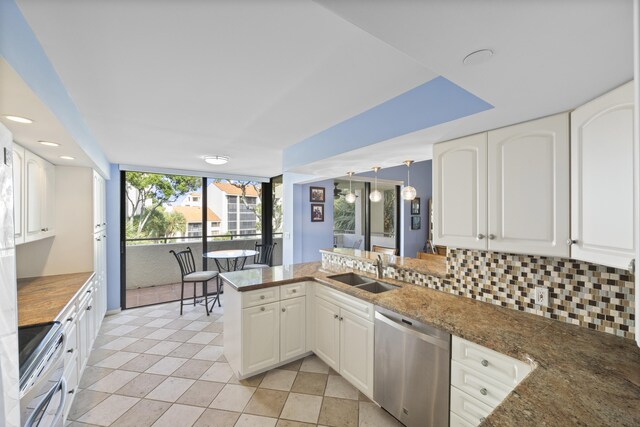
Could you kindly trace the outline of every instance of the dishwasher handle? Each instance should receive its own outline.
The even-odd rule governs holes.
[[[379,321],[405,334],[411,335],[423,341],[430,343],[448,351],[449,351],[449,346],[450,344],[448,339],[443,339],[431,336],[427,334],[418,331],[406,325],[396,321],[390,318],[378,311],[375,311],[375,317],[376,321]]]

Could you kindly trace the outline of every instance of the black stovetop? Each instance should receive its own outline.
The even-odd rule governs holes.
[[[51,322],[47,323],[22,326],[18,328],[19,354],[19,370],[21,379],[29,368],[38,357],[38,355],[46,349],[48,342],[55,334],[60,327],[60,322]]]

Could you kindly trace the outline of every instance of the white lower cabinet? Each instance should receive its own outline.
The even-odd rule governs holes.
[[[373,365],[374,343],[374,323],[368,319],[369,312],[373,313],[373,306],[360,300],[354,301],[354,307],[349,304],[350,297],[345,294],[323,288],[321,295],[331,298],[333,302],[327,301],[320,296],[315,296],[315,343],[314,352],[333,369],[338,372],[364,394],[373,397]],[[370,306],[370,310],[358,310],[363,304]]]
[[[280,360],[279,348],[280,346],[280,323],[279,302],[243,309],[242,316],[242,364],[244,372],[255,372],[277,364]]]
[[[478,426],[526,376],[532,370],[530,365],[458,337],[452,336],[452,342],[451,363],[450,426]]]
[[[280,356],[282,360],[287,360],[306,353],[306,297],[298,297],[287,300],[280,301]]]

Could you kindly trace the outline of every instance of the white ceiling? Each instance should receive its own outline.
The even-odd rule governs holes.
[[[443,1],[290,0],[268,1],[163,1],[139,0],[123,2],[56,0],[17,0],[22,11],[79,110],[111,162],[146,166],[270,176],[281,173],[283,149],[440,75],[494,105],[495,109],[308,165],[295,171],[331,177],[344,175],[347,170],[364,171],[375,163],[392,167],[407,158],[430,159],[432,143],[574,108],[578,105],[632,78],[632,4],[631,0]],[[462,66],[462,57],[479,48],[492,48],[496,54],[487,64]],[[201,157],[208,154],[230,155],[233,160],[226,166],[213,168],[202,162]]]

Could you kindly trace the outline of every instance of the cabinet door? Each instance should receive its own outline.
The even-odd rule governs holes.
[[[78,358],[78,374],[80,375],[87,359],[90,351],[88,333],[88,313],[86,309],[87,308],[88,298],[82,303],[80,305],[77,318]]]
[[[305,296],[286,300],[280,302],[280,360],[283,361],[305,353],[306,347],[306,300]]]
[[[49,162],[43,161],[43,201],[42,203],[43,207],[41,219],[41,225],[47,235],[51,235],[55,234],[55,209],[56,211],[55,196],[56,192],[55,185],[55,166]]]
[[[328,365],[338,372],[340,368],[340,329],[339,314],[340,310],[337,306],[315,296],[315,353]]]
[[[487,249],[487,144],[487,133],[483,133],[434,145],[433,184],[434,244],[461,248],[480,249]]]
[[[258,370],[269,367],[278,363],[280,359],[279,355],[280,349],[280,320],[279,302],[242,309],[242,339],[243,375],[249,374]]]
[[[489,220],[488,249],[495,251],[569,257],[569,186],[569,116],[565,113],[488,132],[488,216]]]
[[[638,245],[636,229],[638,225],[636,175],[638,171],[638,153],[634,151],[633,132],[634,103],[633,94],[633,81],[576,109],[571,115],[571,164],[572,172],[571,194],[572,223],[571,237],[576,241],[571,248],[571,258],[627,269]]]
[[[373,393],[374,329],[374,324],[360,317],[345,310],[341,310],[340,315],[340,374],[367,395],[372,397]]]
[[[42,227],[43,194],[44,172],[43,164],[41,159],[28,151],[25,151],[25,185],[26,193],[25,216],[26,226],[25,241],[30,241],[37,240],[43,232]]]
[[[13,171],[14,197],[14,216],[15,238],[15,244],[19,244],[24,243],[25,239],[24,204],[24,198],[25,190],[24,183],[25,149],[15,143],[13,146],[13,155],[12,159]]]
[[[93,294],[89,299],[89,301],[86,309],[87,313],[87,319],[88,327],[87,325],[88,345],[89,347],[88,352],[90,352],[92,346],[96,335],[96,315],[97,311],[95,307],[95,300]]]

